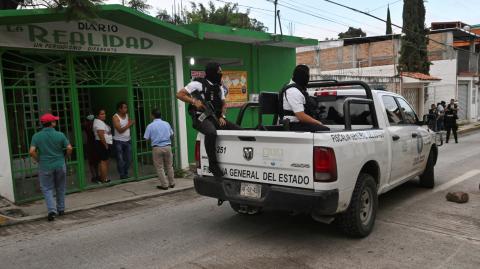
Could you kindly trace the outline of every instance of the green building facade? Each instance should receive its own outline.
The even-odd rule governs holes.
[[[19,203],[41,198],[37,174],[37,167],[28,155],[31,137],[40,127],[39,116],[46,112],[51,112],[61,117],[57,129],[65,133],[74,147],[74,154],[67,162],[69,192],[80,191],[100,186],[90,182],[91,175],[86,148],[86,116],[101,108],[107,110],[107,123],[111,125],[111,118],[119,101],[127,101],[129,109],[129,116],[137,122],[132,128],[132,160],[130,179],[116,179],[115,160],[112,155],[110,163],[112,184],[155,177],[150,147],[142,136],[149,121],[151,108],[160,108],[163,116],[174,128],[175,136],[173,148],[176,168],[187,168],[193,160],[193,148],[196,132],[193,128],[184,103],[176,100],[175,93],[194,77],[201,75],[205,62],[216,61],[222,64],[224,72],[229,78],[229,94],[232,98],[226,117],[235,121],[240,105],[262,90],[277,90],[288,81],[295,63],[295,47],[315,44],[316,40],[303,39],[289,36],[274,36],[264,33],[229,27],[202,24],[175,26],[119,5],[105,5],[100,8],[99,17],[92,21],[65,21],[64,14],[49,10],[12,10],[0,11],[0,150],[3,154],[0,163],[0,194],[10,200]],[[246,125],[254,123],[256,113],[246,114]]]

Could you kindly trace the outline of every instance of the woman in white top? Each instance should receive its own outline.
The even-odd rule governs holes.
[[[107,179],[108,171],[108,162],[110,154],[110,149],[112,145],[113,141],[111,132],[111,128],[105,123],[106,115],[106,110],[102,108],[98,110],[96,118],[93,124],[93,131],[95,136],[96,144],[96,152],[100,160],[99,167],[99,181],[104,183],[111,182]]]

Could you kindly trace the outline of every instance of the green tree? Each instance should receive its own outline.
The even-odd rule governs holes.
[[[0,10],[3,7],[9,7],[15,9],[19,7],[44,8],[49,8],[54,9],[58,11],[64,11],[67,20],[88,20],[97,17],[98,5],[104,2],[102,0],[2,0],[3,6],[0,5]],[[14,5],[16,2],[16,6]]]
[[[254,30],[259,31],[265,31],[269,29],[263,25],[263,23],[253,18],[249,18],[249,9],[245,13],[239,12],[238,4],[234,4],[228,3],[221,7],[216,8],[214,4],[210,1],[207,7],[200,3],[198,5],[192,2],[192,10],[186,12],[186,21],[180,23],[209,23],[219,25],[224,25],[228,26]]]
[[[366,35],[366,33],[360,28],[349,27],[347,31],[345,32],[339,33],[338,36],[341,39],[357,37],[365,37]]]
[[[23,4],[24,0],[1,0],[0,3],[0,10],[12,9],[16,9]]]
[[[128,2],[128,6],[138,11],[145,13],[150,9],[151,9],[152,6],[146,3],[146,0],[131,0]]]
[[[399,71],[420,72],[425,74],[429,74],[429,69],[431,64],[428,59],[428,53],[427,49],[428,41],[427,37],[428,31],[425,26],[425,14],[426,12],[423,0],[404,0],[403,15],[403,27],[402,31],[404,34],[401,40],[402,44],[400,52],[399,65]]]
[[[386,35],[391,35],[393,33],[392,28],[390,12],[389,7],[387,9],[387,13],[386,30]]]

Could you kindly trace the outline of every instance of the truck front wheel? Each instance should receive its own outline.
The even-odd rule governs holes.
[[[369,235],[373,229],[376,217],[378,206],[377,187],[374,179],[370,174],[361,173],[358,179],[351,198],[350,204],[346,211],[337,216],[336,221],[340,228],[347,234],[351,236],[360,238]]]
[[[432,149],[429,154],[426,167],[424,171],[419,177],[419,182],[420,186],[427,188],[434,188],[434,175],[435,157],[435,153],[433,149]]]

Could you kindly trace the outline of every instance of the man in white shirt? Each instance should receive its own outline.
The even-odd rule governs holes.
[[[325,126],[318,120],[314,118],[314,111],[317,105],[315,100],[307,94],[307,87],[309,80],[309,68],[305,65],[298,65],[294,70],[292,78],[289,84],[284,87],[280,92],[280,99],[283,110],[281,113],[283,118],[289,120],[290,131],[304,131],[308,132],[327,131],[330,129]]]
[[[135,124],[134,120],[129,119],[128,114],[128,107],[126,101],[122,101],[117,104],[117,113],[113,115],[112,119],[114,130],[113,140],[115,149],[115,153],[117,162],[117,169],[119,173],[120,179],[125,179],[129,177],[128,173],[132,158],[131,145],[131,139],[130,130],[131,126]]]
[[[239,126],[226,120],[225,114],[226,110],[225,97],[225,93],[221,86],[222,70],[219,63],[207,63],[205,70],[206,75],[205,78],[195,79],[188,84],[177,93],[176,97],[186,103],[190,104],[188,109],[192,119],[194,128],[205,135],[205,147],[209,161],[209,169],[215,177],[222,177],[223,173],[218,165],[216,153],[216,143],[217,129],[228,130],[233,130],[242,129]],[[205,111],[205,101],[210,103],[214,115],[206,116]]]

